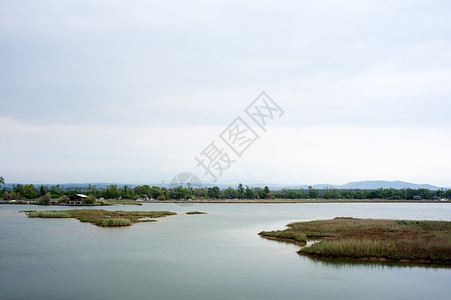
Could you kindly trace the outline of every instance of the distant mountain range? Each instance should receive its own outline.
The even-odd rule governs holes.
[[[364,181],[349,182],[343,185],[321,184],[312,185],[313,188],[318,189],[332,188],[341,189],[366,189],[368,190],[382,188],[389,188],[400,189],[407,188],[416,189],[423,188],[431,190],[438,190],[440,187],[428,184],[418,184],[401,181],[381,181],[368,180]],[[287,188],[290,189],[300,189],[302,188],[307,189],[310,185],[285,185],[265,183],[246,184],[244,180],[241,180],[244,186],[257,187],[262,187],[267,186],[272,190],[278,190]],[[98,188],[104,188],[109,185],[114,184],[121,186],[125,185],[132,187],[142,184],[131,184],[109,183],[89,183]],[[237,183],[220,184],[222,183],[215,184],[207,183],[202,186],[208,187],[217,186],[221,188],[236,187],[240,181],[235,182]],[[65,184],[59,184],[65,188],[86,187],[90,184],[88,183],[67,183]],[[7,183],[6,186],[9,190],[15,184],[13,183]],[[150,186],[161,186],[161,183],[149,183]],[[57,184],[48,184],[49,187]],[[39,186],[42,184],[35,184],[35,186]]]
[[[347,183],[343,185],[332,185],[322,184],[313,186],[316,188],[326,188],[330,187],[340,189],[369,189],[388,188],[401,189],[405,188],[418,189],[423,188],[433,190],[437,190],[441,188],[439,187],[428,184],[418,184],[401,181],[374,181],[368,180],[366,181],[359,181]]]
[[[316,184],[311,186],[316,189],[336,188],[337,189],[365,189],[369,190],[381,188],[388,188],[401,189],[405,188],[418,189],[423,188],[431,190],[437,190],[441,188],[433,185],[427,184],[418,184],[401,181],[393,181],[371,180],[362,181],[350,182],[342,185],[324,184]],[[288,188],[291,189],[307,189],[310,185],[286,185],[263,183],[258,183],[254,184],[248,184],[248,186],[253,187],[261,187],[268,186],[272,190],[276,190]],[[239,184],[232,184],[234,185],[226,184],[218,184],[219,187],[237,186]],[[204,186],[214,186],[214,184],[204,184]]]

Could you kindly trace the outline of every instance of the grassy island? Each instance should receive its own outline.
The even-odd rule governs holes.
[[[82,222],[87,222],[102,227],[112,227],[129,226],[134,223],[145,222],[155,222],[155,218],[163,217],[176,214],[177,213],[166,211],[111,211],[95,209],[82,209],[78,210],[50,211],[24,211],[31,218],[75,218]]]
[[[415,221],[347,218],[337,218],[330,220],[324,220],[305,222],[300,222],[289,224],[287,229],[278,231],[263,231],[258,234],[265,238],[287,241],[304,245],[308,239],[320,241],[302,249],[297,253],[319,257],[340,258],[353,259],[398,261],[418,263],[430,263],[451,264],[451,222],[437,221]]]
[[[196,211],[190,211],[185,213],[188,215],[192,215],[201,214],[208,214],[206,212]]]

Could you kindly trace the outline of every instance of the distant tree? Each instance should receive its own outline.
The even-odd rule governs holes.
[[[244,188],[242,184],[240,182],[237,188],[237,197],[239,198],[243,198],[244,196]]]
[[[364,193],[360,190],[358,189],[354,191],[353,195],[355,199],[363,199],[364,197]]]
[[[97,191],[96,185],[93,185],[89,184],[87,188],[86,193],[89,195],[96,195]]]
[[[268,186],[265,186],[264,189],[264,198],[267,199],[273,199],[275,198],[273,194],[271,192]]]
[[[53,185],[48,188],[48,192],[49,192],[55,197],[59,197],[63,195],[64,193],[64,187],[63,187],[59,185]]]
[[[66,195],[62,195],[62,196],[58,198],[58,202],[61,203],[66,203],[70,200],[68,196]]]
[[[95,196],[90,195],[86,197],[85,200],[85,204],[91,205],[96,203],[97,200]]]
[[[117,198],[121,196],[121,194],[117,186],[118,185],[109,185],[111,186],[107,186],[105,191],[104,194],[104,198],[109,199],[113,199]]]
[[[27,199],[36,199],[38,195],[38,194],[33,184],[29,184],[25,186],[24,189],[23,197]]]
[[[193,194],[195,198],[206,198],[207,196],[207,189],[202,187],[201,187],[194,189]]]
[[[3,195],[3,199],[6,200],[20,200],[20,195],[19,193],[9,192],[4,192]]]
[[[5,187],[5,179],[2,177],[0,177],[0,192],[3,193],[6,191],[4,187]]]
[[[318,198],[320,194],[318,189],[315,189],[311,186],[308,187],[308,192],[309,198]]]
[[[237,198],[237,193],[234,188],[230,187],[226,188],[228,189],[225,189],[223,193],[225,198],[231,199],[236,198]]]
[[[134,196],[133,189],[129,188],[127,185],[123,185],[125,186],[121,189],[120,190],[122,198],[129,199],[133,197]],[[146,194],[144,195],[149,195],[147,194]]]
[[[157,186],[152,186],[150,190],[150,194],[148,196],[154,199],[158,199],[158,197],[163,195],[163,192],[161,188]]]
[[[337,189],[331,188],[329,189],[325,189],[323,197],[326,199],[337,199],[339,196]]]
[[[353,193],[351,191],[347,190],[341,190],[340,193],[340,197],[344,199],[352,199],[353,197]]]
[[[304,189],[300,189],[298,193],[298,197],[301,198],[308,198],[308,192]]]
[[[39,196],[44,196],[48,191],[48,187],[43,185],[41,185],[40,188]]]
[[[13,185],[13,191],[16,193],[24,194],[25,193],[25,189],[24,185],[20,184],[16,184],[18,185]]]
[[[210,198],[215,199],[219,199],[221,196],[221,192],[218,186],[216,186],[208,188],[207,195]]]
[[[150,186],[148,185],[144,185],[142,186],[136,186],[134,189],[135,196],[136,195],[142,196],[145,195],[149,196],[152,192],[152,190]]]
[[[188,188],[184,188],[183,186],[179,186],[171,190],[171,197],[169,198],[176,199],[186,199],[191,198],[190,192]]]
[[[246,186],[245,190],[244,195],[246,199],[254,199],[256,198],[256,194],[254,189],[249,188],[249,186]]]
[[[51,203],[51,194],[49,193],[45,193],[44,195],[39,198],[39,204],[42,205],[50,205]]]

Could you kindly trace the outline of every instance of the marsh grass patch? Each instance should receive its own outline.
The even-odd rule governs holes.
[[[298,253],[320,257],[368,259],[383,259],[397,261],[442,263],[451,265],[451,222],[439,221],[393,220],[370,219],[336,218],[331,220],[322,220],[306,222],[298,222],[287,225],[288,229],[277,231],[269,231],[259,232],[260,236],[299,242],[303,234],[308,239],[320,239],[320,242],[301,249]]]
[[[96,209],[78,209],[76,210],[54,211],[32,211],[26,212],[29,217],[36,218],[75,218],[82,222],[87,222],[102,227],[114,227],[129,226],[134,223],[145,222],[154,222],[156,218],[164,217],[172,215],[176,215],[176,213],[168,211],[112,211]]]

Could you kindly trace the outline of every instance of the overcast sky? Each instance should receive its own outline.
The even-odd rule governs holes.
[[[219,143],[219,135],[240,115],[260,136],[218,179],[218,183],[241,181],[245,183],[314,184],[321,183],[340,184],[360,180],[401,180],[450,187],[451,181],[451,1],[418,0],[222,1],[59,1],[2,1],[0,5],[0,174],[9,182],[59,183],[80,182],[155,183],[170,179],[180,172],[194,172],[205,182],[213,181],[194,160],[213,140],[233,157],[229,148]],[[284,111],[284,115],[269,121],[266,133],[246,118],[244,110],[264,90]]]

